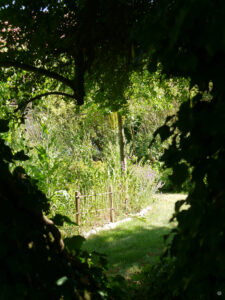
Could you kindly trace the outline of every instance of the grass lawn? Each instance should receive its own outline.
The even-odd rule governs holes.
[[[168,233],[175,224],[169,222],[174,210],[174,205],[177,200],[183,199],[187,196],[183,194],[159,194],[154,196],[154,201],[150,204],[151,210],[143,217],[134,217],[131,221],[118,225],[115,229],[100,231],[98,234],[90,236],[83,245],[83,249],[90,251],[96,251],[100,253],[106,254],[109,264],[109,268],[108,275],[114,275],[119,274],[128,279],[134,274],[140,272],[143,266],[147,264],[154,264],[163,250],[163,236]]]

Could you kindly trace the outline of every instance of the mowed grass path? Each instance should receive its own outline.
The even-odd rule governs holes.
[[[163,236],[169,233],[170,231],[175,225],[174,223],[170,223],[169,221],[174,211],[174,205],[177,200],[185,199],[186,195],[182,194],[158,194],[154,196],[154,201],[150,203],[151,209],[144,217],[135,217],[130,221],[120,224],[115,229],[100,231],[98,234],[90,236],[84,243],[83,248],[91,252],[94,251],[101,253],[106,254],[109,264],[109,268],[108,275],[114,275],[119,274],[124,276],[128,279],[134,274],[140,272],[143,266],[147,264],[152,264],[156,262],[164,247],[163,240]]]

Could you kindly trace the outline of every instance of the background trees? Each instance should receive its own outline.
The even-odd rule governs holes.
[[[11,123],[11,129],[6,139],[8,144],[16,151],[24,149],[29,156],[29,160],[22,163],[28,175],[37,180],[39,188],[51,199],[51,215],[63,213],[75,220],[74,212],[75,208],[74,194],[78,189],[83,194],[101,193],[107,191],[109,184],[113,186],[114,191],[129,197],[129,205],[126,205],[126,213],[135,212],[148,204],[152,193],[162,185],[168,186],[167,176],[161,176],[162,169],[159,157],[167,143],[163,145],[158,141],[150,151],[149,146],[156,128],[160,126],[169,114],[174,113],[189,92],[187,80],[166,80],[159,73],[150,75],[146,69],[144,74],[135,74],[126,93],[128,101],[127,105],[121,109],[123,115],[122,119],[126,142],[125,147],[127,162],[127,168],[121,172],[118,134],[119,130],[117,112],[113,112],[108,108],[103,108],[92,100],[93,93],[87,93],[86,104],[81,107],[79,112],[76,111],[76,105],[72,102],[68,103],[62,99],[50,97],[42,99],[42,103],[34,105],[26,111],[25,122],[18,127],[17,122]],[[73,229],[69,227],[69,232]]]
[[[40,98],[39,90],[35,85],[48,79],[49,87],[45,93],[51,93],[62,94],[70,98],[74,98],[78,104],[82,104],[85,93],[84,81],[89,77],[94,81],[109,99],[114,106],[123,99],[121,91],[128,81],[129,66],[133,53],[132,39],[128,31],[134,22],[139,16],[139,10],[134,9],[148,6],[144,2],[140,4],[120,1],[113,2],[109,1],[70,1],[38,1],[34,4],[25,1],[9,2],[4,0],[1,5],[1,39],[2,47],[0,61],[1,67],[15,67],[30,73],[29,77],[23,76],[23,81],[32,80],[32,93],[28,99],[32,96]],[[107,85],[109,79],[112,85]]]

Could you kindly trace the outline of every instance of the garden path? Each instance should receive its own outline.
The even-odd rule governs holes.
[[[109,270],[110,275],[116,274],[120,274],[128,278],[137,273],[146,265],[155,263],[162,252],[164,247],[163,236],[169,233],[172,228],[177,224],[174,222],[169,222],[174,211],[174,206],[176,201],[187,198],[185,194],[154,194],[154,199],[147,209],[136,215],[131,216],[125,220],[116,223],[114,228],[107,227],[93,233],[90,233],[83,247],[89,251],[96,251],[107,255],[110,267]]]

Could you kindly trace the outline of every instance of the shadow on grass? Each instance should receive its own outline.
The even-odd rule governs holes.
[[[114,275],[119,274],[124,276],[127,278],[136,273],[140,272],[143,267],[148,264],[154,264],[159,259],[159,255],[161,254],[164,247],[164,241],[163,236],[171,231],[171,227],[164,227],[148,226],[147,228],[144,226],[132,226],[129,228],[118,227],[114,230],[101,232],[99,235],[91,236],[84,244],[83,249],[87,250],[91,252],[94,251],[105,254],[109,263],[109,268],[108,275]]]

